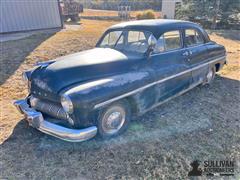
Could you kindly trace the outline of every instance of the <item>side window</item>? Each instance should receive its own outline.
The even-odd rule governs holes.
[[[154,52],[157,53],[161,52],[168,51],[181,48],[181,38],[180,31],[170,31],[168,32],[167,32],[160,36],[160,38],[159,38],[155,47]]]
[[[148,32],[136,31],[129,31],[128,34],[127,40],[125,48],[126,49],[128,50],[137,52],[142,53],[146,52],[148,48],[148,37],[152,34]]]
[[[146,40],[144,33],[139,31],[129,31],[128,36],[128,43],[142,41]]]
[[[196,30],[192,29],[188,29],[186,30],[185,31],[185,43],[187,47],[188,45],[188,47],[197,45],[205,43],[204,42],[204,41],[201,35],[202,34],[199,34]]]

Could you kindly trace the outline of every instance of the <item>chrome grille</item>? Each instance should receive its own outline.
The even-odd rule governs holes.
[[[55,103],[44,100],[43,100],[33,97],[30,98],[30,103],[31,107],[32,107],[37,110],[50,116],[55,118],[60,119],[66,120],[71,123],[71,119],[67,113],[64,110],[61,105],[59,105]]]

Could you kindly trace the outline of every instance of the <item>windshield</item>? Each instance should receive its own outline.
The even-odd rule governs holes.
[[[106,48],[111,48],[124,51],[136,52],[141,53],[145,53],[147,50],[149,45],[148,44],[148,39],[151,34],[150,32],[140,31],[122,31],[118,30],[116,31],[112,31],[108,33],[104,36],[99,44],[99,47]]]

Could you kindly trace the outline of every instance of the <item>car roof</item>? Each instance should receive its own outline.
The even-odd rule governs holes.
[[[138,20],[125,22],[114,25],[109,28],[109,30],[113,30],[122,29],[146,31],[152,32],[155,37],[158,38],[163,33],[170,30],[176,30],[184,28],[196,28],[202,31],[199,26],[195,23],[187,21],[180,20],[166,19],[155,19],[153,20]]]

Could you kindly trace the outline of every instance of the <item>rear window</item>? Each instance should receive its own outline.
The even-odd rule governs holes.
[[[186,29],[185,32],[185,44],[188,48],[189,47],[197,45],[205,43],[204,42],[204,40],[201,34],[197,31],[193,29]]]
[[[180,31],[171,31],[167,32],[160,36],[160,38],[159,38],[155,47],[155,48],[154,52],[157,53],[161,52],[168,51],[181,48],[181,38]]]

